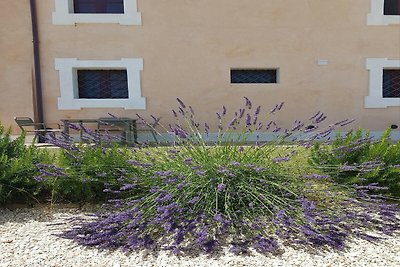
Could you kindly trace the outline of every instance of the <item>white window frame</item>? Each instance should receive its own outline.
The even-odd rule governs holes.
[[[400,98],[383,98],[383,69],[400,69],[400,60],[390,60],[386,58],[366,58],[366,69],[369,70],[369,95],[365,97],[364,108],[386,108],[390,106],[400,106]]]
[[[371,0],[371,11],[367,16],[367,24],[370,25],[383,25],[396,24],[400,24],[400,16],[398,15],[384,15],[384,0]]]
[[[73,0],[55,0],[55,11],[52,16],[53,20],[53,24],[58,25],[73,25],[79,23],[118,23],[121,25],[141,25],[141,13],[137,11],[137,0],[124,0],[124,14],[99,14],[101,13],[90,14],[74,13],[74,9]]]
[[[78,110],[82,108],[113,108],[136,109],[142,110],[146,109],[146,99],[141,96],[141,88],[140,73],[143,69],[143,59],[139,58],[123,58],[120,60],[79,60],[76,58],[55,58],[55,69],[59,71],[60,91],[60,96],[58,99],[58,110]],[[128,99],[80,99],[79,96],[77,74],[78,69],[92,70],[107,69],[107,70],[118,69],[123,69],[127,71],[128,85]]]

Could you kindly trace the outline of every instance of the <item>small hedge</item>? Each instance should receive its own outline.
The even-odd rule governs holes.
[[[375,140],[367,133],[363,136],[363,131],[361,129],[349,133],[342,138],[339,134],[334,141],[325,143],[315,143],[311,151],[310,161],[313,165],[322,167],[327,172],[331,173],[337,182],[348,185],[363,186],[374,184],[383,187],[387,187],[387,195],[394,197],[400,197],[400,141],[394,142],[390,140],[391,130],[387,129],[379,140]]]

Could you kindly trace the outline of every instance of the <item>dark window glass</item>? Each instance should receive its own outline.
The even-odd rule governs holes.
[[[400,70],[383,70],[383,97],[386,98],[400,98]]]
[[[120,14],[124,13],[124,9],[123,0],[74,0],[74,13],[107,13]]]
[[[78,84],[79,98],[88,99],[123,99],[128,98],[128,89],[127,74],[126,70],[77,70],[78,80]]]
[[[384,3],[384,15],[400,15],[400,0],[385,0]]]
[[[243,70],[235,69],[237,70],[231,70],[231,83],[277,83],[277,70],[275,69],[257,69],[253,70],[249,69]]]

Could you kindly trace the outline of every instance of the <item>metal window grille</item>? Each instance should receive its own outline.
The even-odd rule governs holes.
[[[384,15],[400,15],[400,0],[385,0],[384,3]]]
[[[127,70],[77,70],[79,98],[84,99],[124,99],[128,98],[128,91]]]
[[[125,0],[74,0],[74,13],[104,13],[123,14],[124,12],[124,8],[123,1]]]
[[[383,70],[383,97],[386,98],[400,98],[400,69],[398,70]]]
[[[255,70],[247,69],[245,70],[241,69],[237,69],[235,70],[231,70],[231,83],[277,83],[277,70],[275,69],[253,69]]]

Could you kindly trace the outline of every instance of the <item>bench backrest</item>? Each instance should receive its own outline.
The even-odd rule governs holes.
[[[21,129],[22,130],[24,130],[23,126],[35,126],[35,124],[31,118],[29,117],[15,117],[14,119],[17,124]]]

